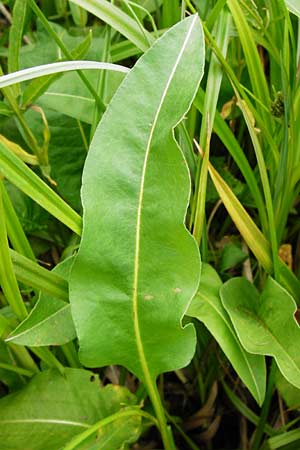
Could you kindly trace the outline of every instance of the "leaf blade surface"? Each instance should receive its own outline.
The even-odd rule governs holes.
[[[260,296],[253,285],[243,278],[239,278],[231,279],[222,286],[220,293],[223,304],[230,316],[238,336],[245,349],[251,353],[267,355],[274,357],[281,372],[288,381],[296,387],[300,388],[300,361],[298,349],[300,342],[300,328],[294,316],[297,308],[293,297],[274,280],[270,277],[267,281],[263,291]]]
[[[81,245],[72,270],[70,282],[70,299],[73,317],[80,343],[80,358],[88,366],[103,366],[109,364],[122,364],[141,378],[149,377],[154,379],[158,373],[181,367],[189,362],[194,352],[195,338],[192,325],[182,329],[180,321],[199,283],[200,269],[199,255],[195,242],[183,225],[190,189],[187,167],[181,152],[174,140],[172,130],[189,108],[203,74],[204,50],[202,30],[197,16],[192,16],[171,29],[142,57],[123,82],[109,106],[95,134],[84,169],[82,193],[84,212],[84,227]]]
[[[240,343],[231,322],[230,318],[222,304],[219,294],[222,283],[215,270],[207,264],[202,265],[201,281],[197,295],[194,298],[186,314],[203,322],[217,341],[238,374],[260,406],[265,398],[266,380],[266,371],[264,358],[263,356],[251,354],[246,351]]]

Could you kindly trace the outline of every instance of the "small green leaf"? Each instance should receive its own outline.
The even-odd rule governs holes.
[[[229,317],[220,300],[219,291],[222,285],[222,282],[214,269],[207,264],[202,264],[201,280],[198,292],[194,298],[186,314],[203,322],[217,341],[234,368],[253,396],[260,406],[264,400],[266,385],[266,371],[264,357],[248,353],[241,345]]]
[[[222,272],[226,271],[239,264],[240,264],[247,259],[248,255],[236,244],[232,242],[225,246],[222,252],[220,264],[220,271]]]
[[[76,337],[76,333],[71,315],[70,304],[42,293],[40,298],[28,317],[10,334],[6,340],[20,345],[33,346],[62,345],[70,341]],[[73,263],[73,256],[59,264],[52,270],[66,280],[68,280],[71,267]]]
[[[118,412],[127,406],[135,405],[136,401],[135,397],[125,388],[109,385],[104,388],[100,388],[98,376],[86,370],[65,368],[64,376],[54,369],[37,374],[23,389],[0,400],[0,432],[1,450],[58,450],[68,443],[74,436],[89,428],[98,421]],[[128,437],[134,432],[137,439],[136,429],[140,419],[137,415],[133,430],[131,424],[128,428]],[[111,429],[115,432],[115,428]]]
[[[275,281],[270,277],[267,281],[261,296],[254,286],[244,278],[238,278],[232,279],[225,283],[221,288],[220,293],[223,304],[230,316],[237,334],[244,348],[251,353],[263,355],[268,355],[274,357],[281,372],[290,383],[299,388],[300,388],[300,355],[299,351],[300,341],[300,329],[294,316],[296,309],[296,304],[290,294]]]

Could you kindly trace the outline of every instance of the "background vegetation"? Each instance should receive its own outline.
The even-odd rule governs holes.
[[[300,227],[299,218],[300,160],[300,9],[298,0],[114,0],[9,0],[0,2],[0,61],[0,253],[0,450],[218,449],[299,449],[300,368],[298,310],[300,299]]]

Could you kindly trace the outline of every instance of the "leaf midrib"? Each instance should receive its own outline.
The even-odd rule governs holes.
[[[90,428],[91,425],[84,423],[72,421],[57,419],[52,419],[37,418],[33,419],[22,419],[0,420],[0,424],[29,424],[40,423],[62,425],[66,425],[79,427],[84,428]]]
[[[187,34],[170,75],[168,79],[155,115],[153,123],[150,132],[147,144],[144,161],[142,172],[137,215],[135,253],[134,264],[133,294],[132,299],[134,330],[136,340],[138,355],[142,371],[145,381],[147,387],[152,390],[153,381],[149,369],[148,363],[146,359],[143,343],[142,342],[140,328],[138,314],[138,293],[139,271],[140,240],[141,220],[141,215],[144,193],[144,189],[146,170],[155,128],[165,99],[169,88],[176,71],[185,49],[197,19],[197,15],[195,17],[187,33]]]
[[[253,313],[252,311],[248,309],[243,307],[243,312],[251,318],[256,322],[262,326],[266,333],[270,336],[272,341],[276,343],[279,348],[287,358],[288,360],[292,362],[291,366],[294,366],[297,372],[300,373],[300,368],[295,362],[292,355],[289,354],[289,353],[284,347],[278,339],[273,333],[270,328],[267,324],[257,313]],[[278,355],[274,353],[268,353],[268,355],[273,356],[277,361],[278,359]],[[279,359],[281,359],[280,356]]]

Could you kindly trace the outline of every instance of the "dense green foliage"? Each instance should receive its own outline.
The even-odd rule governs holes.
[[[298,308],[300,301],[300,227],[299,223],[300,153],[300,8],[298,0],[54,0],[7,0],[0,3],[0,92],[0,450],[16,450],[227,449],[234,450],[299,449],[300,374]]]

